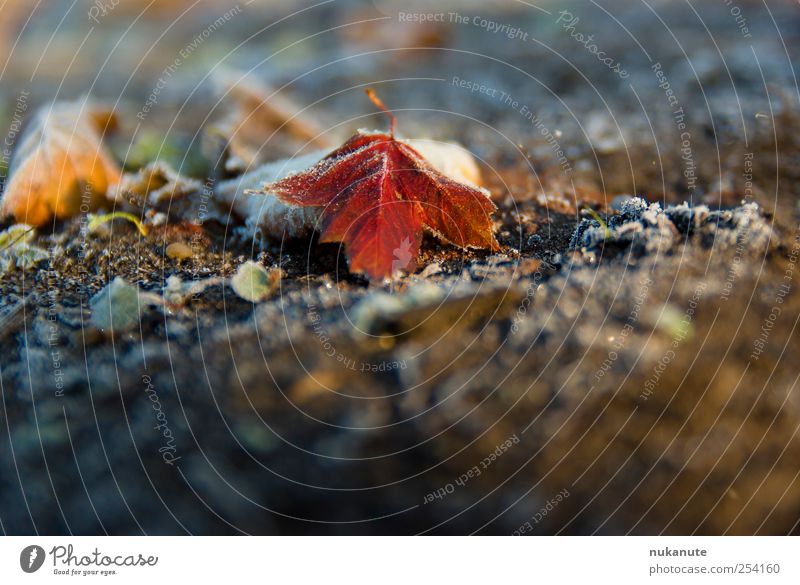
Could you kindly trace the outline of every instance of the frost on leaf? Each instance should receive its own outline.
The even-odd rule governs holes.
[[[85,101],[59,102],[43,107],[36,115],[15,152],[10,171],[10,179],[0,204],[0,212],[4,216],[12,216],[18,221],[39,227],[55,218],[66,218],[78,213],[83,203],[93,210],[103,202],[108,188],[118,182],[121,170],[102,146],[101,137],[113,124],[115,116]]]
[[[321,242],[344,242],[351,271],[367,274],[371,279],[381,279],[393,276],[394,272],[409,268],[418,254],[424,227],[441,239],[462,248],[499,248],[493,232],[492,214],[496,209],[487,190],[455,180],[435,169],[410,143],[394,139],[395,119],[372,93],[372,100],[392,118],[390,133],[369,133],[361,131],[308,170],[290,175],[264,188],[291,205],[322,207]]]
[[[167,164],[160,162],[156,162],[147,165],[135,172],[123,174],[116,189],[112,190],[111,197],[119,206],[129,204],[136,208],[145,208],[149,206],[159,208],[168,205],[174,201],[202,191],[203,185],[200,181],[183,176]]]

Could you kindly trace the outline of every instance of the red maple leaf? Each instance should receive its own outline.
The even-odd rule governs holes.
[[[370,279],[383,279],[412,265],[419,252],[424,227],[441,239],[462,248],[487,248],[496,251],[499,247],[493,232],[492,214],[496,209],[487,191],[452,179],[435,169],[409,144],[395,139],[396,118],[369,89],[368,96],[392,120],[389,133],[368,133],[360,130],[342,146],[305,171],[293,174],[264,188],[292,205],[323,207],[321,222],[321,242],[344,242],[351,272],[366,273]]]

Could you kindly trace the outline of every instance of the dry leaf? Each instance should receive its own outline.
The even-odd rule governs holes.
[[[134,208],[152,207],[159,208],[165,203],[170,203],[173,199],[177,199],[203,191],[203,185],[200,181],[183,176],[167,164],[160,162],[155,162],[147,165],[134,173],[126,173],[122,175],[117,188],[109,192],[109,199],[113,200],[117,206],[130,206]]]
[[[114,125],[114,115],[85,100],[73,102],[58,102],[40,109],[23,136],[14,154],[10,170],[10,179],[0,204],[0,214],[13,217],[18,221],[39,227],[55,218],[64,219],[76,214],[82,209],[94,210],[104,201],[108,188],[120,180],[120,168],[102,146],[101,136]]]
[[[326,153],[319,151],[305,155],[266,164],[243,176],[223,183],[215,194],[216,201],[229,209],[232,214],[243,220],[248,230],[254,235],[261,233],[269,238],[280,239],[284,234],[290,238],[302,237],[312,232],[320,216],[318,209],[287,204],[282,201],[273,193],[266,192],[258,195],[251,194],[249,189],[259,189],[265,184],[279,180],[294,172],[299,172],[318,162]]]
[[[209,127],[208,132],[211,136],[218,136],[225,139],[229,157],[226,161],[226,170],[233,172],[242,172],[265,161],[264,156],[277,148],[279,154],[287,155],[296,152],[306,144],[320,149],[331,146],[324,138],[322,128],[292,100],[251,76],[236,70],[225,70],[216,75],[214,79],[220,99],[230,102],[229,113],[220,120]],[[265,141],[274,133],[280,140],[273,139],[265,145]]]

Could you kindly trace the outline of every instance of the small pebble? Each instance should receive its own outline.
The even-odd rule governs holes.
[[[419,274],[423,278],[427,278],[442,272],[442,266],[438,263],[434,262],[426,266],[424,270]]]
[[[91,313],[91,325],[102,331],[121,331],[129,328],[139,322],[141,309],[138,288],[127,283],[124,279],[117,277],[107,286],[90,300]]]
[[[240,266],[235,274],[231,279],[231,285],[237,295],[246,300],[252,302],[260,302],[271,296],[276,289],[281,279],[282,274],[280,269],[272,269],[268,272],[258,263],[251,261],[247,261]]]
[[[184,243],[180,242],[174,242],[176,243],[169,244],[166,249],[166,254],[170,259],[183,260],[193,257],[193,252],[191,247]]]

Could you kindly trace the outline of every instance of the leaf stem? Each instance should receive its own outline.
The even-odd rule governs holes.
[[[147,236],[148,230],[146,226],[141,222],[139,218],[130,213],[120,211],[102,215],[95,215],[91,217],[87,227],[89,232],[93,232],[98,227],[103,224],[114,220],[115,219],[124,219],[134,224],[142,236]]]
[[[395,115],[390,111],[376,94],[372,88],[368,88],[365,90],[372,103],[389,117],[390,121],[390,136],[394,138],[397,122]]]
[[[604,236],[607,240],[610,236],[610,230],[607,224],[595,210],[588,207],[583,210],[591,215],[594,220],[597,221],[604,230]]]

